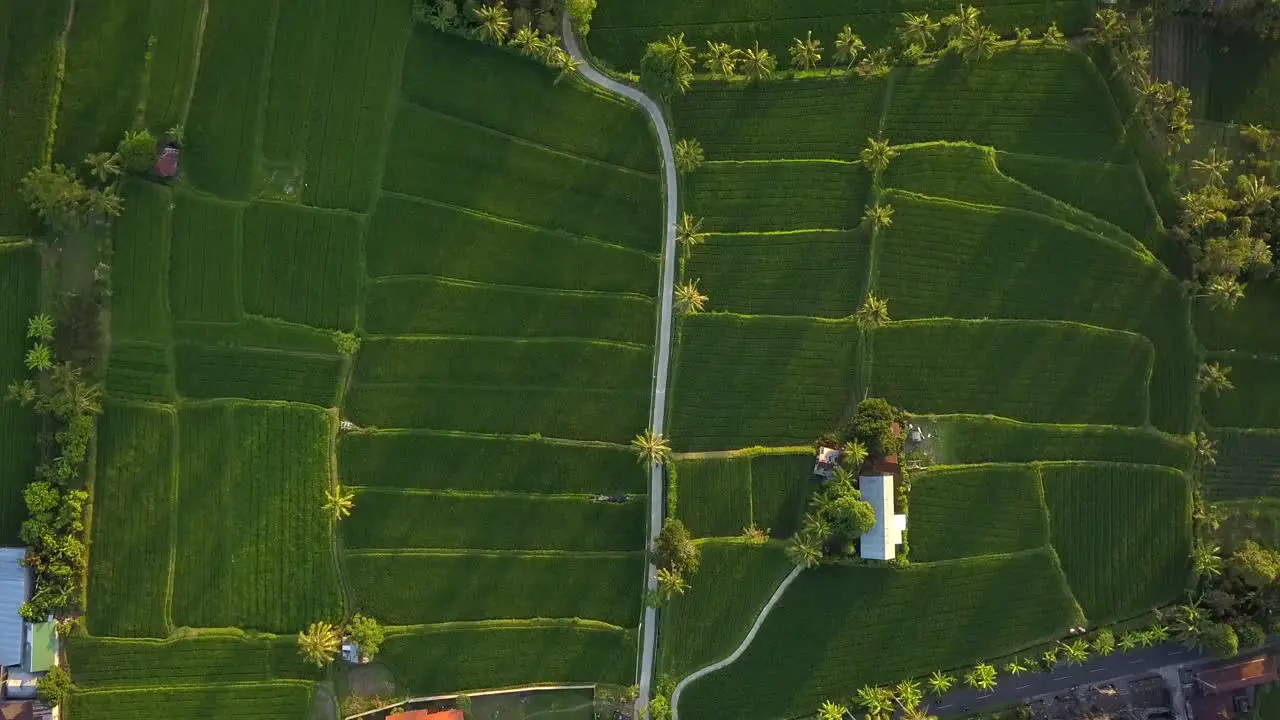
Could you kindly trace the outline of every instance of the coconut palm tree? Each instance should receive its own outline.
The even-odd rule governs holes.
[[[24,362],[28,370],[39,372],[48,371],[53,367],[53,354],[51,348],[43,342],[38,342],[26,353]]]
[[[678,141],[674,147],[675,160],[678,171],[682,174],[688,174],[698,169],[705,160],[705,154],[699,140],[687,138]]]
[[[1193,567],[1196,575],[1203,578],[1216,577],[1222,575],[1223,563],[1219,546],[1198,541],[1193,551]]]
[[[1017,27],[1015,30],[1015,47],[1020,47],[1030,40],[1032,33],[1029,27]]]
[[[994,667],[985,663],[980,663],[965,675],[965,683],[976,689],[989,690],[997,685],[997,675]]]
[[[990,27],[977,23],[964,26],[959,37],[956,41],[956,47],[964,59],[969,62],[987,59],[993,56],[999,37]]]
[[[742,62],[742,72],[748,79],[754,81],[770,78],[776,69],[776,58],[766,49],[762,49],[757,41],[753,47],[744,51]]]
[[[951,675],[935,670],[926,681],[931,693],[939,697],[945,694],[951,689],[955,682],[955,678]]]
[[[883,718],[893,713],[892,693],[883,688],[871,686],[862,686],[857,692],[856,696],[858,704],[864,709],[868,717]]]
[[[1103,45],[1109,46],[1126,36],[1128,31],[1128,26],[1123,15],[1115,9],[1105,8],[1095,13],[1094,25],[1086,30],[1095,41]]]
[[[861,150],[859,156],[861,161],[868,170],[877,173],[882,172],[887,169],[890,163],[897,155],[898,151],[892,147],[887,139],[868,138],[868,146]]]
[[[1276,140],[1271,130],[1265,127],[1254,124],[1250,124],[1241,131],[1241,136],[1246,140],[1252,143],[1258,151],[1266,153],[1271,150]]]
[[[905,680],[896,684],[893,688],[893,692],[896,700],[903,709],[913,708],[919,705],[923,699],[923,694],[919,683],[913,680]]]
[[[1100,656],[1109,656],[1115,651],[1115,639],[1114,634],[1109,628],[1103,628],[1096,634],[1091,643],[1091,647],[1094,652]]]
[[[811,568],[819,564],[822,556],[822,539],[812,532],[801,532],[794,535],[785,550],[788,558],[794,565],[805,568]]]
[[[880,298],[870,292],[863,304],[856,312],[854,316],[855,324],[862,330],[869,330],[881,327],[890,320],[887,299]]]
[[[1089,658],[1089,648],[1087,643],[1082,639],[1078,639],[1068,644],[1064,643],[1060,644],[1061,648],[1066,659],[1069,664],[1080,665]]]
[[[523,26],[518,28],[510,41],[510,46],[517,48],[525,55],[531,55],[538,44],[540,33],[537,29],[531,26]]]
[[[1217,148],[1211,148],[1207,157],[1203,160],[1192,160],[1191,169],[1206,178],[1209,184],[1220,187],[1225,184],[1225,177],[1230,171],[1234,163],[1228,158],[1220,156]]]
[[[1042,37],[1044,44],[1051,47],[1059,47],[1067,45],[1065,36],[1058,27],[1055,20],[1046,29]]]
[[[657,573],[656,581],[657,579],[658,590],[664,601],[669,600],[673,597],[683,595],[689,588],[689,584],[681,574],[674,570],[666,568],[660,568]]]
[[[928,708],[917,705],[909,707],[902,708],[902,715],[903,720],[937,720],[937,718],[928,713]]]
[[[949,42],[953,42],[958,39],[965,28],[979,24],[981,15],[981,11],[976,7],[960,4],[955,13],[944,16],[941,20],[941,26],[947,28]]]
[[[833,65],[843,65],[848,69],[852,69],[859,59],[866,46],[860,36],[855,33],[850,25],[845,25],[838,34],[834,44],[834,52],[832,56]]]
[[[1215,363],[1205,363],[1200,365],[1198,376],[1198,384],[1201,391],[1210,391],[1217,397],[1222,391],[1235,389],[1230,379],[1231,368]]]
[[[326,501],[323,508],[333,516],[336,521],[350,516],[354,507],[355,497],[354,492],[339,483],[325,492]]]
[[[1233,308],[1244,296],[1246,287],[1233,277],[1214,277],[1204,286],[1204,295],[1208,300],[1211,307],[1218,308]]]
[[[557,85],[565,78],[572,75],[580,70],[581,63],[570,55],[567,51],[559,47],[555,47],[550,64],[555,69],[560,70],[552,85]]]
[[[1025,672],[1029,669],[1016,658],[1006,663],[1004,668],[1006,672],[1014,676],[1018,676]]]
[[[700,292],[697,286],[697,279],[685,282],[675,288],[675,298],[677,309],[683,314],[695,314],[704,310],[708,299],[706,295]]]
[[[40,313],[29,318],[26,337],[29,339],[35,339],[41,341],[50,341],[54,338],[55,327],[53,319],[47,314]]]
[[[1117,644],[1118,649],[1122,651],[1130,651],[1136,648],[1140,643],[1141,639],[1138,633],[1134,632],[1124,632],[1119,637]]]
[[[796,70],[802,70],[807,71],[812,70],[819,65],[822,55],[822,42],[812,38],[812,31],[808,31],[805,39],[793,38],[793,42],[789,49],[792,67]]]
[[[867,208],[864,214],[864,220],[868,222],[873,230],[877,230],[887,228],[891,226],[894,212],[892,206],[875,203]]]
[[[1268,184],[1266,178],[1251,174],[1243,174],[1236,177],[1236,189],[1242,205],[1250,212],[1256,211],[1268,205],[1280,196],[1280,189]]]
[[[742,57],[742,51],[731,46],[727,43],[707,41],[707,50],[703,53],[704,67],[711,73],[729,77],[733,76]]]
[[[435,29],[442,32],[447,32],[455,28],[458,22],[458,9],[456,3],[452,0],[435,0],[434,6],[427,17],[426,22]]]
[[[678,240],[687,247],[692,247],[704,244],[707,234],[702,230],[703,220],[695,218],[687,213],[683,213],[680,220],[677,224],[676,228]]]
[[[1058,654],[1056,648],[1049,648],[1042,653],[1041,657],[1041,661],[1047,671],[1054,668],[1058,661]]]
[[[299,651],[304,660],[318,667],[322,667],[333,662],[337,655],[341,644],[341,637],[337,628],[329,622],[322,621],[312,623],[305,632],[299,632],[297,640]]]
[[[843,720],[849,712],[846,706],[829,701],[824,701],[818,711],[818,720]]]
[[[1216,444],[1204,432],[1196,432],[1194,440],[1194,451],[1197,457],[1207,465],[1215,465],[1217,452]],[[1221,573],[1221,558],[1218,558],[1216,569],[1202,568],[1210,574],[1216,575]],[[1197,573],[1203,575],[1200,568],[1197,564]]]
[[[940,24],[932,20],[927,13],[908,13],[903,13],[903,25],[898,29],[898,33],[906,45],[919,48],[920,52],[927,52],[934,39],[934,33],[940,28]]]
[[[501,45],[505,43],[511,24],[510,14],[506,7],[501,2],[490,5],[481,5],[473,9],[473,15],[477,22],[477,31],[480,38],[484,41],[497,45]]]
[[[631,447],[637,453],[637,458],[640,463],[651,467],[655,464],[667,462],[671,456],[671,450],[669,442],[662,434],[655,433],[651,428],[634,437],[631,442]]]
[[[868,454],[867,448],[860,442],[856,440],[852,440],[845,443],[842,449],[843,451],[842,461],[850,467],[856,468],[861,466],[866,459]]]
[[[123,199],[113,187],[107,187],[98,191],[89,191],[86,197],[86,204],[89,212],[106,217],[117,217],[122,214],[124,207]]]
[[[85,158],[84,162],[89,168],[90,175],[102,183],[108,183],[120,175],[123,171],[120,155],[114,152],[96,152],[90,154]]]

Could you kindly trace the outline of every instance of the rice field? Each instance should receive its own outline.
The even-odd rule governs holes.
[[[219,717],[234,717],[249,720],[306,720],[311,717],[313,683],[301,681],[277,681],[223,684],[86,690],[73,690],[67,704],[67,713],[81,720],[131,720],[144,717],[163,717],[172,720],[202,720]]]
[[[677,516],[695,537],[733,536],[741,534],[743,529],[752,524],[752,492],[751,457],[680,461],[675,470],[678,486]]]
[[[1206,495],[1210,501],[1239,500],[1264,496],[1280,496],[1280,432],[1272,430],[1250,430],[1220,429],[1212,432],[1211,437],[1218,447],[1216,463],[1202,470]]]
[[[298,658],[295,636],[249,636],[239,630],[221,630],[165,640],[108,638],[89,636],[74,636],[66,643],[69,663],[75,670],[75,682],[79,687],[89,689],[146,685],[189,685],[209,683],[244,682],[283,679],[313,679],[318,672]]]
[[[0,388],[28,377],[23,360],[27,346],[25,339],[27,319],[34,314],[38,306],[41,282],[41,273],[38,253],[30,243],[0,243]],[[32,412],[6,400],[0,403],[0,543],[13,544],[18,543],[18,533],[26,515],[22,492],[39,461],[36,440],[36,421]]]
[[[1085,460],[1157,465],[1179,468],[1188,468],[1192,461],[1192,446],[1186,439],[1145,429],[1090,425],[1061,425],[1024,423],[991,416],[965,415],[915,416],[914,419],[932,434],[935,461],[942,464],[969,464],[993,462],[1028,462],[1046,460]]]
[[[1280,409],[1274,402],[1275,392],[1280,374],[1280,358],[1271,356],[1259,356],[1238,352],[1210,353],[1206,360],[1230,368],[1230,380],[1235,388],[1215,394],[1211,390],[1201,393],[1201,401],[1205,418],[1209,424],[1218,427],[1251,428],[1280,428]]]
[[[1092,626],[1134,616],[1150,608],[1174,600],[1184,590],[1188,575],[1191,544],[1190,485],[1186,475],[1170,468],[1103,463],[1067,463],[1040,466],[1050,523],[1050,537],[1071,589]]]
[[[1036,468],[1028,465],[993,464],[987,465],[934,468],[915,478],[911,485],[909,531],[911,559],[924,562],[1017,552],[1048,546],[1049,530],[1040,478]]]
[[[174,197],[169,189],[153,183],[132,181],[124,184],[123,195],[126,210],[116,223],[113,232],[113,283],[120,288],[112,297],[112,337],[118,340],[124,339],[163,342],[169,342],[169,279],[166,271],[169,261],[172,232],[172,215],[170,207]]]
[[[210,196],[178,190],[173,197],[173,226],[169,264],[169,302],[175,321],[234,322],[240,319],[243,311],[240,259],[243,243],[244,205],[220,200]]]

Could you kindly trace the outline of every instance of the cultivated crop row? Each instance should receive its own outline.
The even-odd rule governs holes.
[[[318,4],[301,0],[278,0],[279,7],[268,67],[268,85],[263,104],[262,154],[271,162],[301,167],[304,163],[311,119],[311,102],[313,87],[332,81],[327,64],[331,61],[331,48],[324,45],[318,28],[336,9],[333,3]],[[324,70],[320,69],[322,57],[326,60]],[[313,72],[304,72],[301,68],[310,68]]]
[[[709,235],[703,245],[693,248],[685,268],[685,277],[697,279],[699,288],[709,297],[709,309],[749,314],[803,315],[836,318],[852,316],[864,295],[871,245],[866,232],[855,230],[757,234]]]
[[[385,189],[476,210],[546,228],[555,228],[650,252],[657,250],[661,235],[661,204],[657,177],[557,152],[445,116],[409,103],[401,103],[390,141],[396,151],[388,156],[383,185]]]
[[[294,636],[261,636],[249,637],[238,631],[217,632],[167,640],[104,638],[91,636],[74,636],[67,643],[69,664],[74,667],[76,684],[84,689],[137,685],[161,686],[286,679],[311,679],[316,673],[315,669],[304,664],[298,656]]]
[[[106,391],[114,398],[126,398],[156,402],[171,402],[175,396],[173,362],[170,349],[167,345],[140,341],[120,341],[112,344],[105,382]]]
[[[662,615],[662,641],[659,646],[658,661],[659,672],[679,677],[729,655],[738,645],[779,583],[794,566],[786,557],[782,543],[755,545],[736,540],[710,540],[700,542],[701,560],[699,571],[689,590],[664,607]]]
[[[242,272],[241,268],[243,205],[180,190],[174,194],[172,251],[169,260],[169,303],[175,320],[235,322],[242,316]],[[279,270],[288,270],[289,264]]]
[[[783,717],[807,712],[827,698],[850,696],[862,685],[888,683],[938,670],[955,668],[985,658],[997,657],[1060,635],[1082,619],[1048,550],[1037,550],[1010,556],[991,556],[941,564],[915,564],[901,568],[882,566],[829,567],[806,571],[787,589],[744,654],[732,665],[688,686],[680,710],[696,717],[726,716]]]
[[[641,599],[636,586],[644,571],[644,552],[604,554],[564,553],[488,553],[466,549],[461,551],[350,553],[345,560],[345,580],[358,601],[359,611],[394,625],[512,618],[587,617],[625,627],[634,625],[641,612]]]
[[[776,538],[789,537],[794,531],[814,489],[811,456],[806,453],[802,455],[764,455],[680,461],[676,467],[674,485],[678,488],[677,515],[696,537],[739,536],[752,525]]]
[[[99,690],[78,690],[72,693],[68,705],[68,713],[80,720],[132,720],[149,717],[163,717],[169,720],[202,720],[215,717],[233,717],[245,720],[306,720],[311,717],[311,701],[314,683],[299,681],[271,682]]]
[[[113,285],[120,289],[112,297],[112,337],[116,340],[128,339],[167,342],[169,321],[168,305],[169,285],[168,269],[170,252],[172,193],[165,187],[141,181],[124,183],[123,197],[127,210],[114,225],[113,232],[115,250],[112,260]]]
[[[373,485],[442,490],[517,491],[532,493],[644,493],[647,477],[637,469],[633,452],[619,447],[570,445],[530,438],[510,438],[398,430],[343,433],[339,445],[339,463],[346,485]]]
[[[98,471],[95,483],[92,534],[92,568],[88,580],[88,602],[94,611],[88,615],[88,631],[95,635],[164,637],[168,632],[166,590],[171,559],[172,505],[176,467],[177,417],[173,408],[109,405],[99,424]]]
[[[323,211],[280,203],[254,203],[245,212],[243,251],[243,288],[245,309],[250,312],[314,326],[349,330],[354,327],[361,280],[361,220],[353,214]]]
[[[1280,289],[1266,283],[1252,283],[1250,292],[1233,308],[1214,308],[1204,301],[1198,302],[1195,308],[1195,327],[1198,339],[1210,350],[1236,350],[1280,357],[1280,334],[1272,332],[1276,310],[1280,305]]]
[[[1242,499],[1280,495],[1280,431],[1268,430],[1241,430],[1225,429],[1212,432],[1212,438],[1217,444],[1217,462],[1205,468],[1205,492],[1209,499],[1214,501]]]
[[[487,48],[479,49],[469,39],[443,34],[417,34],[409,41],[401,93],[414,104],[562,152],[647,172],[658,172],[660,162],[647,117],[622,100],[602,94],[583,82],[553,83],[556,73],[543,65]]]
[[[658,273],[656,257],[648,253],[575,236],[406,197],[383,194],[370,220],[366,243],[367,272],[373,277],[413,274],[438,276],[470,281],[543,288],[645,294],[655,294]]]
[[[182,122],[187,102],[190,97],[195,73],[196,54],[191,49],[196,46],[204,4],[198,0],[174,0],[173,2],[151,3],[150,26],[155,29],[155,43],[151,50],[152,59],[148,68],[148,84],[145,115],[147,124],[155,132],[167,130]]]
[[[1190,467],[1193,448],[1185,439],[1144,429],[1085,425],[1060,425],[1023,423],[1002,418],[968,415],[920,417],[935,439],[934,460],[946,464],[961,464],[995,462],[1028,462],[1042,460],[1086,460],[1159,465],[1180,468]]]
[[[295,353],[262,348],[219,346],[179,343],[175,347],[178,392],[187,398],[238,398],[268,400],[288,400],[328,407],[335,406],[341,360],[336,354],[331,356]]]
[[[28,318],[35,313],[40,295],[41,273],[38,253],[34,246],[26,244],[0,244],[0,298],[5,299],[0,305],[0,388],[29,377],[23,360],[29,346],[26,336]],[[22,493],[37,462],[34,416],[30,411],[6,400],[0,403],[0,443],[0,543],[13,544],[18,541],[18,532],[26,514]]]
[[[426,492],[407,493],[390,490],[367,488],[358,493],[355,512],[342,525],[347,548],[473,548],[503,550],[556,550],[611,551],[638,550],[644,547],[645,504],[642,497],[621,503],[598,502],[579,496],[492,495]]]
[[[1174,599],[1184,590],[1189,567],[1188,558],[1191,547],[1190,484],[1184,473],[1167,468],[1099,463],[1095,464],[1049,464],[1040,467],[1050,520],[1051,539],[1073,593],[1092,625],[1131,616]]]
[[[864,203],[871,186],[871,175],[859,166],[846,163],[815,161],[739,163],[714,163],[705,165],[684,180],[682,189],[690,213],[704,220],[706,229],[717,232],[739,232],[824,229],[851,229],[860,225]]]
[[[173,584],[173,623],[197,627],[237,626],[276,632],[291,632],[311,622],[341,615],[342,599],[334,572],[329,519],[323,508],[330,470],[328,462],[329,420],[322,410],[299,405],[225,404],[183,407],[180,419],[180,477],[177,510],[177,563]]]
[[[727,450],[756,445],[777,446],[805,444],[837,424],[856,395],[861,397],[862,381],[859,371],[861,338],[851,323],[792,317],[751,317],[723,314],[698,314],[683,319],[676,371],[672,383],[671,435],[679,450]]]
[[[1039,474],[1032,465],[986,465],[933,469],[913,479],[910,497],[910,548],[912,561],[932,561],[1015,552],[1046,546],[1049,541],[1049,529]]]
[[[874,332],[874,367],[869,391],[875,396],[894,398],[895,404],[913,412],[938,413],[968,412],[990,414],[1031,422],[1144,425],[1148,414],[1147,382],[1153,358],[1151,343],[1139,335],[1058,322],[929,320],[892,323]]]
[[[1200,395],[1206,421],[1211,425],[1221,427],[1256,428],[1280,428],[1280,406],[1276,402],[1276,380],[1280,375],[1280,358],[1269,356],[1259,356],[1236,352],[1216,352],[1209,355],[1208,360],[1231,368],[1230,379],[1235,388],[1218,393],[1207,392]]]

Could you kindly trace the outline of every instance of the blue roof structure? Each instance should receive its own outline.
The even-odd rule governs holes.
[[[27,568],[21,565],[21,561],[26,557],[26,548],[0,548],[0,667],[22,664],[25,641],[25,622],[19,613],[22,605],[28,597],[29,584]]]

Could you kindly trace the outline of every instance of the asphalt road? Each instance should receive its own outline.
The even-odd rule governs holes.
[[[956,689],[939,698],[925,697],[932,714],[942,717],[963,715],[1007,706],[1029,698],[1052,693],[1065,693],[1074,686],[1096,683],[1127,676],[1155,673],[1160,667],[1208,659],[1202,651],[1189,649],[1176,643],[1164,644],[1103,657],[1094,657],[1079,666],[1061,664],[1050,672],[1030,672],[1017,676],[1011,676],[999,667],[1000,679],[996,687],[989,691],[972,689],[967,687]]]
[[[661,110],[653,100],[636,88],[617,82],[596,70],[582,52],[567,13],[563,13],[562,31],[566,49],[573,58],[581,63],[581,73],[588,82],[626,98],[644,110],[650,118],[660,142],[664,175],[665,229],[661,282],[660,311],[656,341],[657,358],[653,380],[650,426],[654,433],[665,434],[666,397],[671,349],[674,277],[675,272],[677,207],[677,175],[671,138]],[[646,606],[642,624],[639,688],[637,707],[647,707],[651,693],[657,620],[656,609]],[[649,494],[650,516],[650,544],[656,537],[663,522],[664,486],[663,467],[656,463],[651,469]],[[648,590],[656,590],[656,569],[651,564],[647,570],[646,585]]]

